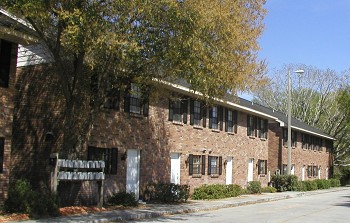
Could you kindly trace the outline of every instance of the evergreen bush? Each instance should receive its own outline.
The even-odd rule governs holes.
[[[247,190],[250,194],[261,194],[261,185],[260,181],[252,181],[248,183]]]
[[[107,204],[110,205],[121,205],[125,207],[133,207],[138,206],[138,202],[134,193],[128,193],[124,191],[120,191],[122,192],[113,193],[107,200]]]
[[[147,185],[145,190],[144,191],[144,200],[149,202],[170,203],[176,203],[187,202],[187,201],[189,197],[189,191],[190,189],[188,185],[179,185],[171,183],[153,183]]]
[[[219,199],[231,197],[235,197],[243,194],[245,191],[241,186],[237,185],[228,185],[218,184],[206,185],[206,184],[194,189],[194,192],[192,196],[192,199],[199,200],[204,200]]]

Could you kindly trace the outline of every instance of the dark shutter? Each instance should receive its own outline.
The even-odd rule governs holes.
[[[229,128],[228,124],[229,126],[228,119],[228,111],[230,110],[226,109],[225,110],[225,132],[228,132],[228,126]]]
[[[181,105],[182,107],[181,106],[182,111],[183,121],[184,124],[187,124],[187,120],[188,104],[188,99],[186,99],[182,101]]]
[[[259,158],[258,163],[258,174],[261,174],[261,160]]]
[[[149,114],[149,103],[148,98],[146,99],[144,99],[142,107],[143,107],[143,116],[147,117]]]
[[[222,156],[219,156],[219,175],[222,175]]]
[[[201,162],[202,166],[202,170],[201,174],[204,175],[205,175],[205,155],[202,155],[202,164]]]
[[[264,125],[265,137],[267,140],[268,136],[268,120],[264,120]]]
[[[88,149],[88,154],[87,159],[90,160],[94,160],[94,155],[95,157],[94,153],[95,151],[95,147],[89,146]]]
[[[205,107],[204,103],[201,103],[201,117],[203,124],[204,129],[206,126],[207,111],[206,106]]]
[[[189,158],[189,175],[193,175],[193,156],[194,155],[190,154],[188,160]]]
[[[255,136],[256,138],[257,136],[257,117],[253,117],[253,129]]]
[[[218,120],[220,124],[220,129],[222,132],[223,128],[223,116],[224,108],[220,106],[218,108]]]
[[[4,172],[3,171],[4,154],[5,140],[4,138],[0,138],[0,173]]]
[[[111,156],[110,160],[111,160],[110,170],[110,174],[117,174],[117,164],[118,152],[117,148],[112,148],[111,151]]]
[[[209,110],[209,127],[211,130],[212,126],[212,116],[213,110],[211,107]]]
[[[192,99],[190,99],[190,125],[194,125],[194,100]]]
[[[130,96],[129,89],[125,92],[124,101],[124,112],[125,112],[129,113],[130,111]]]
[[[250,127],[251,129],[250,124],[250,117],[248,114],[247,119],[247,135],[250,136]]]
[[[207,174],[210,175],[211,175],[211,163],[212,157],[210,156],[208,156],[208,170]]]
[[[267,160],[263,161],[265,162],[265,165],[264,174],[267,174]]]
[[[173,121],[173,101],[172,103],[171,99],[169,99],[169,115],[168,119],[169,121]]]

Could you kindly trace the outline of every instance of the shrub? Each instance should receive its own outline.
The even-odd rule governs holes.
[[[315,179],[317,180],[313,180],[316,182],[318,190],[319,189],[327,189],[331,187],[329,186],[331,186],[329,181],[324,179]]]
[[[261,185],[260,181],[252,181],[248,183],[247,190],[250,194],[261,194]]]
[[[297,191],[306,191],[307,190],[306,187],[305,181],[298,181],[295,186],[294,190]]]
[[[170,203],[185,202],[188,200],[189,196],[189,189],[190,189],[188,185],[179,185],[171,183],[154,183],[147,185],[145,190],[144,193],[144,200],[147,201],[151,202]]]
[[[194,189],[194,194],[193,192],[192,198],[196,200],[215,199],[220,199],[230,197],[235,197],[240,195],[244,193],[244,190],[241,186],[237,185],[229,185],[217,184],[213,184],[211,185],[203,185],[199,187]]]
[[[261,192],[264,193],[276,193],[277,191],[277,189],[271,186],[269,186],[261,188]]]
[[[307,180],[309,181],[304,181],[304,183],[306,191],[318,190],[316,189],[318,189],[317,184],[315,181]]]
[[[12,183],[11,182],[8,192],[8,198],[5,200],[4,205],[4,210],[9,213],[29,213],[30,207],[29,209],[29,204],[30,198],[32,191],[30,183],[26,180],[18,180]]]
[[[337,179],[331,178],[333,179],[329,179],[329,180],[331,187],[340,187],[340,181],[341,180]]]
[[[297,183],[298,181],[296,176],[294,175],[274,175],[271,180],[272,183],[275,188],[280,192],[286,191],[290,191],[295,190],[296,186],[297,188]]]
[[[138,202],[134,193],[128,193],[124,191],[122,191],[120,192],[114,193],[108,198],[107,203],[110,205],[121,205],[125,207],[134,206],[138,206]]]
[[[8,193],[8,197],[4,203],[4,211],[11,213],[28,213],[32,217],[53,216],[57,216],[59,212],[58,211],[59,208],[58,199],[56,195],[49,192],[44,185],[40,190],[33,191],[30,183],[26,180],[17,180],[10,185]]]

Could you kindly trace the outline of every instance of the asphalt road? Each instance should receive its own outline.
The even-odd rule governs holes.
[[[218,210],[185,214],[167,216],[155,219],[151,219],[140,221],[131,221],[134,222],[195,222],[201,223],[236,222],[260,222],[276,222],[280,223],[284,222],[293,223],[305,222],[310,223],[327,223],[342,222],[340,223],[350,222],[350,189],[334,192],[314,195],[264,203],[222,209]]]

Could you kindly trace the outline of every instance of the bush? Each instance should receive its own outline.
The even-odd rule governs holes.
[[[207,200],[214,199],[219,199],[238,196],[244,193],[244,189],[241,186],[237,185],[228,185],[218,184],[215,184],[211,185],[203,185],[199,187],[194,189],[194,194],[193,192],[192,198],[196,200],[202,200],[209,199]]]
[[[247,190],[250,194],[261,194],[261,185],[260,181],[252,181],[248,183]]]
[[[333,179],[329,179],[330,185],[332,187],[340,187],[341,183],[340,185],[340,181],[341,180],[337,179],[331,178]]]
[[[297,191],[307,191],[305,181],[298,181],[295,186],[294,190]]]
[[[317,184],[315,181],[307,180],[308,181],[303,181],[305,186],[306,191],[318,190],[316,189],[318,189]]]
[[[331,185],[330,182],[330,181],[323,179],[315,179],[317,180],[313,180],[316,182],[318,190],[319,189],[329,189]]]
[[[261,192],[264,193],[276,193],[277,191],[277,189],[271,186],[269,186],[261,188]]]
[[[297,184],[298,181],[296,176],[294,175],[274,175],[271,180],[272,184],[279,192],[288,191],[292,191],[296,189],[298,185]]]
[[[113,194],[113,195],[108,198],[107,203],[109,205],[121,205],[125,207],[129,207],[131,206],[133,207],[138,206],[138,202],[134,193],[128,193],[124,191],[120,191],[122,192],[114,193]]]
[[[153,183],[148,185],[147,185],[145,190],[144,193],[144,200],[146,201],[153,202],[168,203],[172,203],[185,202],[188,200],[189,196],[189,191],[190,189],[188,185],[179,185],[171,183]]]
[[[18,180],[10,184],[8,193],[8,197],[4,203],[4,211],[11,213],[27,213],[32,217],[53,216],[57,216],[59,212],[58,211],[59,207],[57,195],[52,194],[44,187],[37,191],[33,191],[29,182],[25,180]]]

